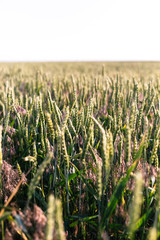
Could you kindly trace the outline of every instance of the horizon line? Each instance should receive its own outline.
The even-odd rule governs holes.
[[[139,62],[160,62],[160,60],[145,60],[141,59],[143,60],[20,60],[16,61],[14,60],[8,61],[4,60],[6,61],[1,60],[3,61],[0,60],[0,63],[95,63],[93,62],[101,63],[106,62],[110,63],[109,62],[113,63],[120,62],[124,63],[127,62],[132,62],[130,63]]]

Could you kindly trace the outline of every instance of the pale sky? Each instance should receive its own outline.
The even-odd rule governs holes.
[[[133,60],[160,60],[160,0],[0,0],[0,61],[78,61]]]

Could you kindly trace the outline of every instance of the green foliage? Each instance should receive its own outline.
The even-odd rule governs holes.
[[[104,63],[60,63],[34,64],[0,64],[0,178],[0,238],[4,239],[9,229],[16,234],[17,239],[21,238],[30,240],[35,239],[36,223],[38,222],[39,230],[36,234],[40,234],[37,239],[104,239],[108,237],[112,239],[160,239],[160,217],[159,213],[160,201],[159,159],[160,155],[160,104],[159,63]],[[35,206],[39,207],[38,216],[32,210]],[[42,217],[43,221],[43,227],[39,224]],[[29,216],[34,218],[34,214],[36,219],[29,220]],[[26,217],[26,211],[32,211]],[[32,222],[33,226],[28,225]]]

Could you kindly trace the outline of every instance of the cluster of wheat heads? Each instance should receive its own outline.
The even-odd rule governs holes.
[[[157,65],[149,64],[143,65],[137,64],[105,64],[95,63],[71,64],[41,64],[1,65],[0,78],[0,230],[0,239],[69,239],[159,239],[160,231],[159,211],[160,203],[159,147],[160,133],[160,95],[159,74]]]

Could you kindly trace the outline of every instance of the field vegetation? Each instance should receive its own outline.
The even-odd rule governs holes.
[[[153,240],[160,239],[160,150],[159,146],[160,136],[160,63],[150,63],[16,63],[0,64],[0,239],[23,239],[27,240],[37,239],[55,240],[74,239],[144,239]]]

